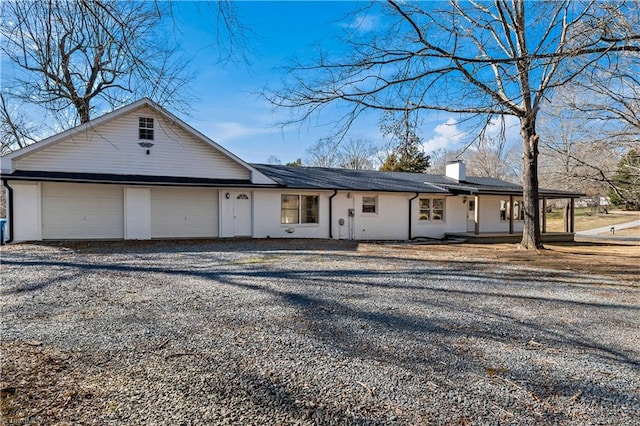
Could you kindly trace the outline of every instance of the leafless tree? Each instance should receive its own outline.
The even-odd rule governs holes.
[[[18,109],[15,105],[11,106],[8,103],[3,93],[0,93],[0,156],[12,151],[13,149],[22,148],[36,141],[32,135],[36,133],[35,124],[30,123],[23,112]]]
[[[49,110],[58,112],[73,108],[80,123],[88,122],[98,100],[109,109],[138,97],[147,96],[162,104],[179,103],[181,91],[187,80],[182,67],[177,61],[176,51],[168,47],[156,29],[162,14],[161,3],[107,1],[103,2],[49,0],[45,1],[3,2],[2,53],[21,70],[15,77],[16,89],[11,94],[24,102],[47,106]]]
[[[547,184],[564,182],[565,189],[579,190],[590,196],[603,196],[609,191],[621,195],[614,179],[618,167],[618,163],[624,154],[635,147],[640,139],[640,82],[628,72],[599,69],[588,77],[591,84],[587,84],[584,78],[578,78],[570,84],[557,90],[548,104],[542,106],[540,132],[543,136],[541,147],[541,180]]]
[[[467,170],[468,174],[473,176],[490,177],[496,178],[520,184],[520,163],[521,153],[517,146],[509,146],[504,138],[494,138],[480,142],[476,149],[470,149],[465,152],[463,156],[468,165]]]
[[[608,61],[615,64],[620,53],[635,54],[640,50],[640,25],[638,1],[622,1],[606,3],[591,1],[526,2],[522,0],[495,0],[491,2],[399,2],[391,0],[383,4],[375,2],[357,13],[384,14],[384,28],[356,37],[353,33],[345,42],[352,46],[352,57],[333,58],[322,53],[315,64],[294,66],[290,74],[294,80],[283,92],[267,95],[276,106],[299,109],[301,121],[331,104],[349,107],[337,131],[345,131],[364,110],[407,111],[412,114],[435,110],[475,117],[487,124],[496,116],[514,115],[519,121],[522,140],[525,223],[522,244],[527,249],[542,248],[538,204],[538,137],[536,122],[541,102],[552,94],[553,90],[571,81],[594,65]],[[582,65],[573,69],[563,64],[579,60]]]
[[[307,150],[307,155],[305,159],[305,164],[310,166],[336,168],[368,170],[375,169],[378,164],[378,154],[380,150],[371,140],[362,138],[351,138],[343,143],[339,144],[329,139],[323,139],[319,141]]]
[[[568,95],[566,87],[562,97],[558,94],[554,98],[555,103],[552,107],[546,108],[540,117],[540,134],[544,136],[540,149],[540,179],[542,184],[560,189],[584,192],[589,196],[602,195],[606,193],[614,174],[619,157],[612,140],[601,134],[584,114],[568,107],[567,103],[561,100]],[[573,92],[570,97],[581,96],[581,94]]]
[[[341,144],[338,153],[338,166],[341,168],[347,169],[370,170],[376,168],[376,156],[379,150],[379,149],[371,140],[362,138],[350,138],[349,140]]]
[[[305,165],[317,167],[333,168],[338,167],[338,158],[337,149],[340,147],[335,143],[328,139],[322,139],[307,149],[305,159]]]

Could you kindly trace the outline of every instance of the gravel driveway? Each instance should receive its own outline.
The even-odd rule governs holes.
[[[483,260],[426,261],[408,250],[389,245],[267,240],[263,241],[110,243],[8,246],[2,249],[2,301],[3,411],[8,422],[111,424],[600,424],[640,424],[640,287],[598,277],[487,262]]]

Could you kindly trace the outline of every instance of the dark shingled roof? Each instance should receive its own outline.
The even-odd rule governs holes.
[[[366,170],[341,169],[314,167],[250,164],[255,168],[275,181],[282,186],[298,189],[325,189],[363,191],[398,192],[449,193],[449,191],[439,186],[427,182],[428,174],[385,172]]]
[[[466,180],[459,182],[454,179],[441,175],[401,172],[386,172],[367,170],[357,170],[315,167],[251,164],[255,168],[275,181],[281,186],[298,189],[325,189],[363,191],[396,192],[405,192],[470,194],[522,195],[522,186],[504,181],[496,178],[467,176]],[[584,195],[579,193],[544,189],[539,189],[539,196],[562,198],[577,197]]]

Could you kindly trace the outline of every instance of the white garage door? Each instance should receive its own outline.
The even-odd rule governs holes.
[[[218,190],[202,188],[151,188],[151,238],[191,238],[218,237]]]
[[[124,227],[123,187],[116,185],[82,184],[65,183],[42,183],[42,234],[44,239],[123,239]]]

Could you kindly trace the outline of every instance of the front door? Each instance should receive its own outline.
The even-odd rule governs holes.
[[[475,200],[468,199],[467,204],[467,229],[466,227],[467,232],[475,232],[475,219],[476,213],[475,215],[476,204]]]
[[[252,236],[251,217],[251,192],[237,192],[233,194],[233,207],[234,229],[234,236]]]

